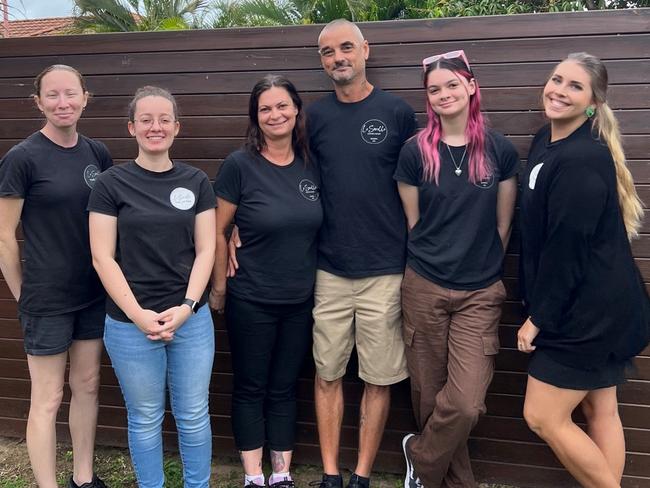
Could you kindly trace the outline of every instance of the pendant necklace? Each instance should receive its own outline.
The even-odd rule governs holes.
[[[446,146],[449,154],[452,160],[453,164],[455,168],[455,172],[454,170],[456,176],[460,176],[462,174],[462,170],[461,167],[463,163],[464,159],[466,155],[467,145],[465,145],[465,148],[461,158],[460,163],[457,164],[456,161],[448,144],[445,143]]]

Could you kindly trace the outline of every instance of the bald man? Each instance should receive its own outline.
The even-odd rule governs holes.
[[[318,47],[323,68],[333,83],[334,91],[308,107],[310,142],[321,172],[321,196],[324,209],[324,221],[319,238],[319,257],[315,293],[313,352],[316,366],[315,402],[324,472],[319,488],[343,488],[343,481],[338,467],[340,436],[344,404],[342,381],[352,349],[356,346],[359,366],[358,375],[365,383],[359,414],[359,447],[356,467],[347,488],[367,488],[372,468],[381,440],[390,405],[390,385],[408,378],[401,327],[400,288],[405,262],[407,228],[396,185],[392,178],[402,144],[415,133],[416,125],[414,112],[402,99],[378,89],[368,82],[365,70],[370,48],[358,26],[346,20],[340,19],[327,24],[318,37]]]

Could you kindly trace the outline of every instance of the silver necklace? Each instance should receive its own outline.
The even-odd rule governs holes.
[[[448,144],[445,143],[446,146],[449,154],[452,160],[453,164],[455,168],[455,172],[456,176],[460,176],[462,174],[462,170],[461,167],[463,163],[464,159],[466,155],[467,145],[465,145],[465,148],[461,158],[460,163],[457,164],[456,161]]]

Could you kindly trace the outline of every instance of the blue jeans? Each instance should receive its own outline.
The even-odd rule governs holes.
[[[171,342],[151,341],[132,323],[119,322],[106,315],[104,342],[123,393],[128,413],[128,442],[139,488],[162,488],[164,484],[162,441],[162,424],[165,409],[166,385],[169,389],[171,407],[176,423],[179,439],[179,446],[183,467],[185,488],[208,487],[211,469],[211,429],[208,408],[208,391],[214,355],[214,328],[208,306],[204,305],[177,330]]]

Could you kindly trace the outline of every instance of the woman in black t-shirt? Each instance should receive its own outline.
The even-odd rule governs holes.
[[[533,352],[529,367],[524,413],[528,426],[547,442],[564,465],[582,486],[620,487],[625,461],[625,443],[617,406],[616,386],[623,383],[626,364],[648,344],[648,299],[633,260],[629,240],[637,235],[643,210],[630,173],[626,166],[617,121],[606,102],[607,70],[599,59],[586,53],[575,53],[556,66],[543,91],[544,111],[551,124],[539,131],[532,144],[522,188],[521,209],[522,235],[521,284],[529,317],[518,332],[518,349],[527,353]],[[587,422],[587,433],[572,422],[572,411],[580,405]]]
[[[407,267],[402,285],[403,331],[407,363],[411,379],[412,402],[420,433],[407,435],[402,443],[407,465],[405,487],[475,486],[467,449],[467,439],[470,431],[485,410],[484,398],[494,370],[494,358],[499,349],[497,329],[506,292],[501,279],[502,260],[509,238],[516,194],[517,153],[511,143],[498,133],[487,129],[480,111],[480,90],[463,50],[430,57],[423,61],[428,120],[426,128],[406,143],[402,149],[395,174],[409,228]]]
[[[52,65],[36,76],[34,101],[47,120],[43,128],[12,148],[0,162],[0,269],[18,305],[31,381],[31,400],[27,426],[27,445],[35,478],[39,486],[56,486],[55,423],[63,392],[66,360],[70,359],[69,383],[71,391],[69,420],[74,456],[74,469],[69,486],[104,487],[103,482],[93,474],[93,454],[98,402],[99,374],[105,307],[105,294],[91,263],[86,206],[89,194],[98,174],[113,164],[104,144],[77,134],[77,123],[89,97],[83,78],[77,70],[65,65]],[[22,267],[15,233],[20,219],[24,236],[23,262]]]
[[[208,391],[214,355],[214,333],[206,289],[213,264],[215,247],[215,199],[207,175],[202,171],[169,158],[169,150],[179,130],[175,100],[169,92],[161,88],[148,86],[138,90],[130,105],[128,129],[138,144],[137,159],[112,168],[99,177],[89,200],[91,248],[95,267],[109,295],[104,341],[125,399],[128,415],[129,448],[140,488],[162,488],[164,484],[162,446],[162,426],[168,389],[172,413],[176,422],[185,486],[208,487],[211,473],[211,432],[208,408]]]
[[[316,268],[316,236],[322,220],[318,176],[309,155],[301,100],[292,83],[282,76],[268,75],[258,82],[251,93],[246,147],[227,157],[217,177],[214,187],[218,202],[217,215],[217,249],[210,303],[219,312],[225,308],[234,376],[232,407],[233,432],[245,472],[244,486],[252,488],[266,486],[262,468],[262,452],[266,441],[270,449],[273,473],[269,480],[269,487],[286,488],[294,486],[290,473],[296,418],[295,387],[302,362],[311,344],[313,293]],[[225,231],[234,219],[242,244],[237,253],[238,267],[236,275],[226,281],[228,252]]]

